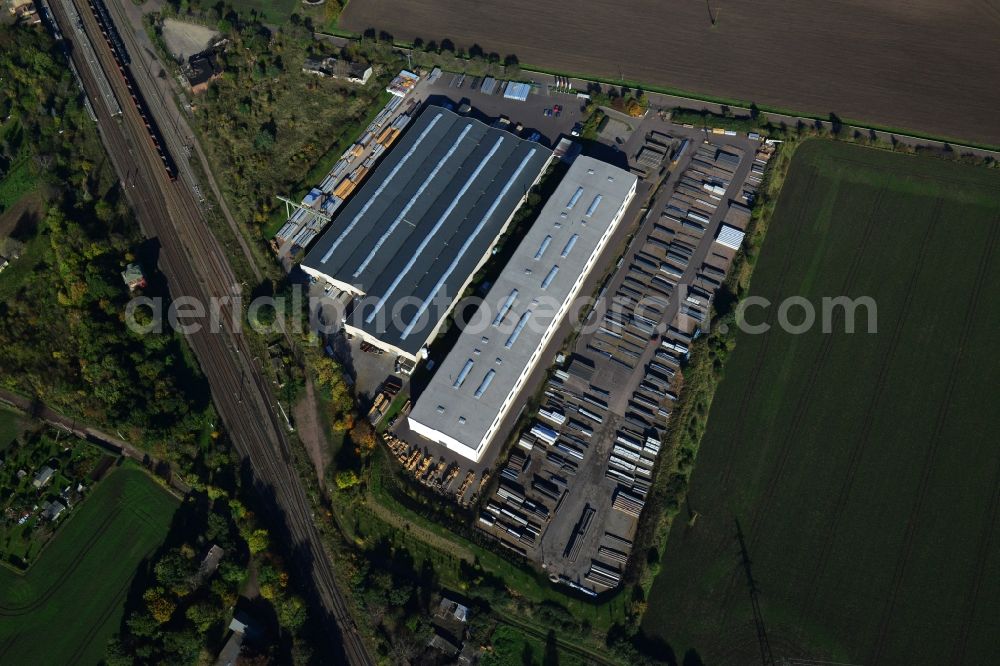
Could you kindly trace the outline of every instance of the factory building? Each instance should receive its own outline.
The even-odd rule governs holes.
[[[426,343],[435,336],[449,311],[480,268],[552,158],[552,152],[536,143],[432,105],[423,113],[336,218],[303,261],[302,269],[353,297],[344,318],[345,330],[383,349],[416,361]]]
[[[482,458],[530,373],[566,315],[637,191],[637,176],[589,157],[577,158],[488,293],[475,318],[468,324],[420,397],[408,418],[411,430],[477,463]]]

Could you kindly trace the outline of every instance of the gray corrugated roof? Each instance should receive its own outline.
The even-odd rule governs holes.
[[[551,153],[544,147],[438,107],[429,107],[341,212],[303,261],[305,266],[338,281],[353,285],[369,298],[351,323],[383,341],[412,353],[418,351],[478,262],[485,256],[521,199],[540,173]],[[411,317],[428,298],[447,296],[446,301],[430,303],[423,311],[424,324],[408,327]],[[412,303],[397,318],[392,316],[401,303]],[[377,326],[380,317],[387,320],[384,328]],[[377,308],[373,321],[366,321]]]

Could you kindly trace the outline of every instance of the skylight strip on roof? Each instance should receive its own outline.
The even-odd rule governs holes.
[[[362,262],[352,276],[357,278],[367,267],[377,254],[379,250],[385,242],[392,234],[429,185],[435,178],[442,168],[450,159],[471,130],[473,125],[469,124],[465,127],[449,149],[436,165],[388,228],[376,243],[371,251]]]
[[[567,204],[566,209],[572,209],[576,204],[583,193],[584,188],[581,186],[577,188],[577,189]]]
[[[462,246],[458,253],[430,293],[429,297],[424,300],[417,312],[401,335],[401,339],[405,339],[412,330],[418,320],[425,312],[427,308],[455,269],[469,247],[485,226],[511,188],[535,154],[537,150],[533,147],[522,160],[515,172],[506,184],[491,206]]]
[[[371,205],[378,199],[382,192],[386,188],[416,151],[427,136],[443,115],[438,112],[421,133],[414,144],[394,167],[372,195],[365,203],[349,224],[348,224],[321,259],[321,263],[326,263],[340,244],[353,230],[362,217],[366,214]]]
[[[453,384],[453,388],[457,389],[461,387],[471,370],[474,365],[474,361],[472,359],[468,359],[460,372],[458,376]]]
[[[585,213],[586,217],[591,217],[601,202],[602,198],[602,194],[597,194],[590,205]]]
[[[561,257],[563,258],[567,257],[572,250],[576,243],[580,235],[575,233],[569,238],[561,253]]]
[[[538,250],[534,256],[534,260],[539,260],[543,255],[549,246],[551,242],[552,238],[550,235],[546,235],[542,241],[540,245]]]
[[[495,375],[495,370],[491,369],[485,374],[484,378],[479,386],[475,392],[474,397],[478,399],[480,398],[489,386],[493,379]]]
[[[494,326],[498,326],[506,316],[516,299],[519,292],[517,289],[513,289],[501,307],[498,313],[491,324]]]
[[[504,136],[500,136],[487,155],[480,163],[427,235],[422,241],[405,266],[399,273],[382,296],[366,319],[366,323],[372,323],[378,311],[384,306],[400,283],[413,267],[421,254],[426,248],[454,210],[458,203],[494,156],[504,140]],[[479,227],[476,232],[470,238],[478,234]]]
[[[555,277],[559,270],[559,265],[554,265],[546,276],[543,280],[541,284],[541,289],[547,289],[550,284]]]
[[[532,311],[528,310],[522,314],[517,324],[505,343],[506,348],[510,349],[516,341],[532,315]]]

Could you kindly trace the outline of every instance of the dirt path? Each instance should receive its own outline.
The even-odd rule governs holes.
[[[475,554],[467,548],[456,543],[404,518],[381,504],[373,497],[369,495],[366,499],[365,506],[380,519],[389,524],[422,541],[428,545],[444,553],[470,563],[475,563]]]
[[[113,436],[54,410],[41,403],[37,403],[25,397],[4,389],[0,389],[0,402],[31,416],[32,418],[43,421],[54,427],[58,427],[79,438],[115,450],[121,455],[137,461],[150,471],[164,466],[170,469],[170,464],[156,458],[119,437]],[[166,478],[172,489],[170,491],[180,500],[192,489],[180,475],[171,473]]]
[[[326,437],[325,429],[318,411],[319,407],[317,403],[312,379],[307,379],[305,394],[293,408],[293,415],[298,431],[299,436],[311,461],[313,462],[320,485],[324,486],[325,468],[329,462],[330,452],[330,444]]]

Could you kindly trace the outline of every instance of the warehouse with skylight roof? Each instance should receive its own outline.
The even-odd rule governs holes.
[[[345,330],[379,347],[416,361],[421,349],[436,334],[449,311],[479,269],[552,158],[552,152],[541,145],[433,105],[423,112],[400,142],[341,211],[302,262],[303,270],[353,297],[344,318]]]
[[[475,462],[480,462],[545,348],[561,324],[636,193],[637,177],[625,171],[589,157],[577,158],[488,293],[479,310],[466,327],[416,403],[408,418],[410,430]]]

